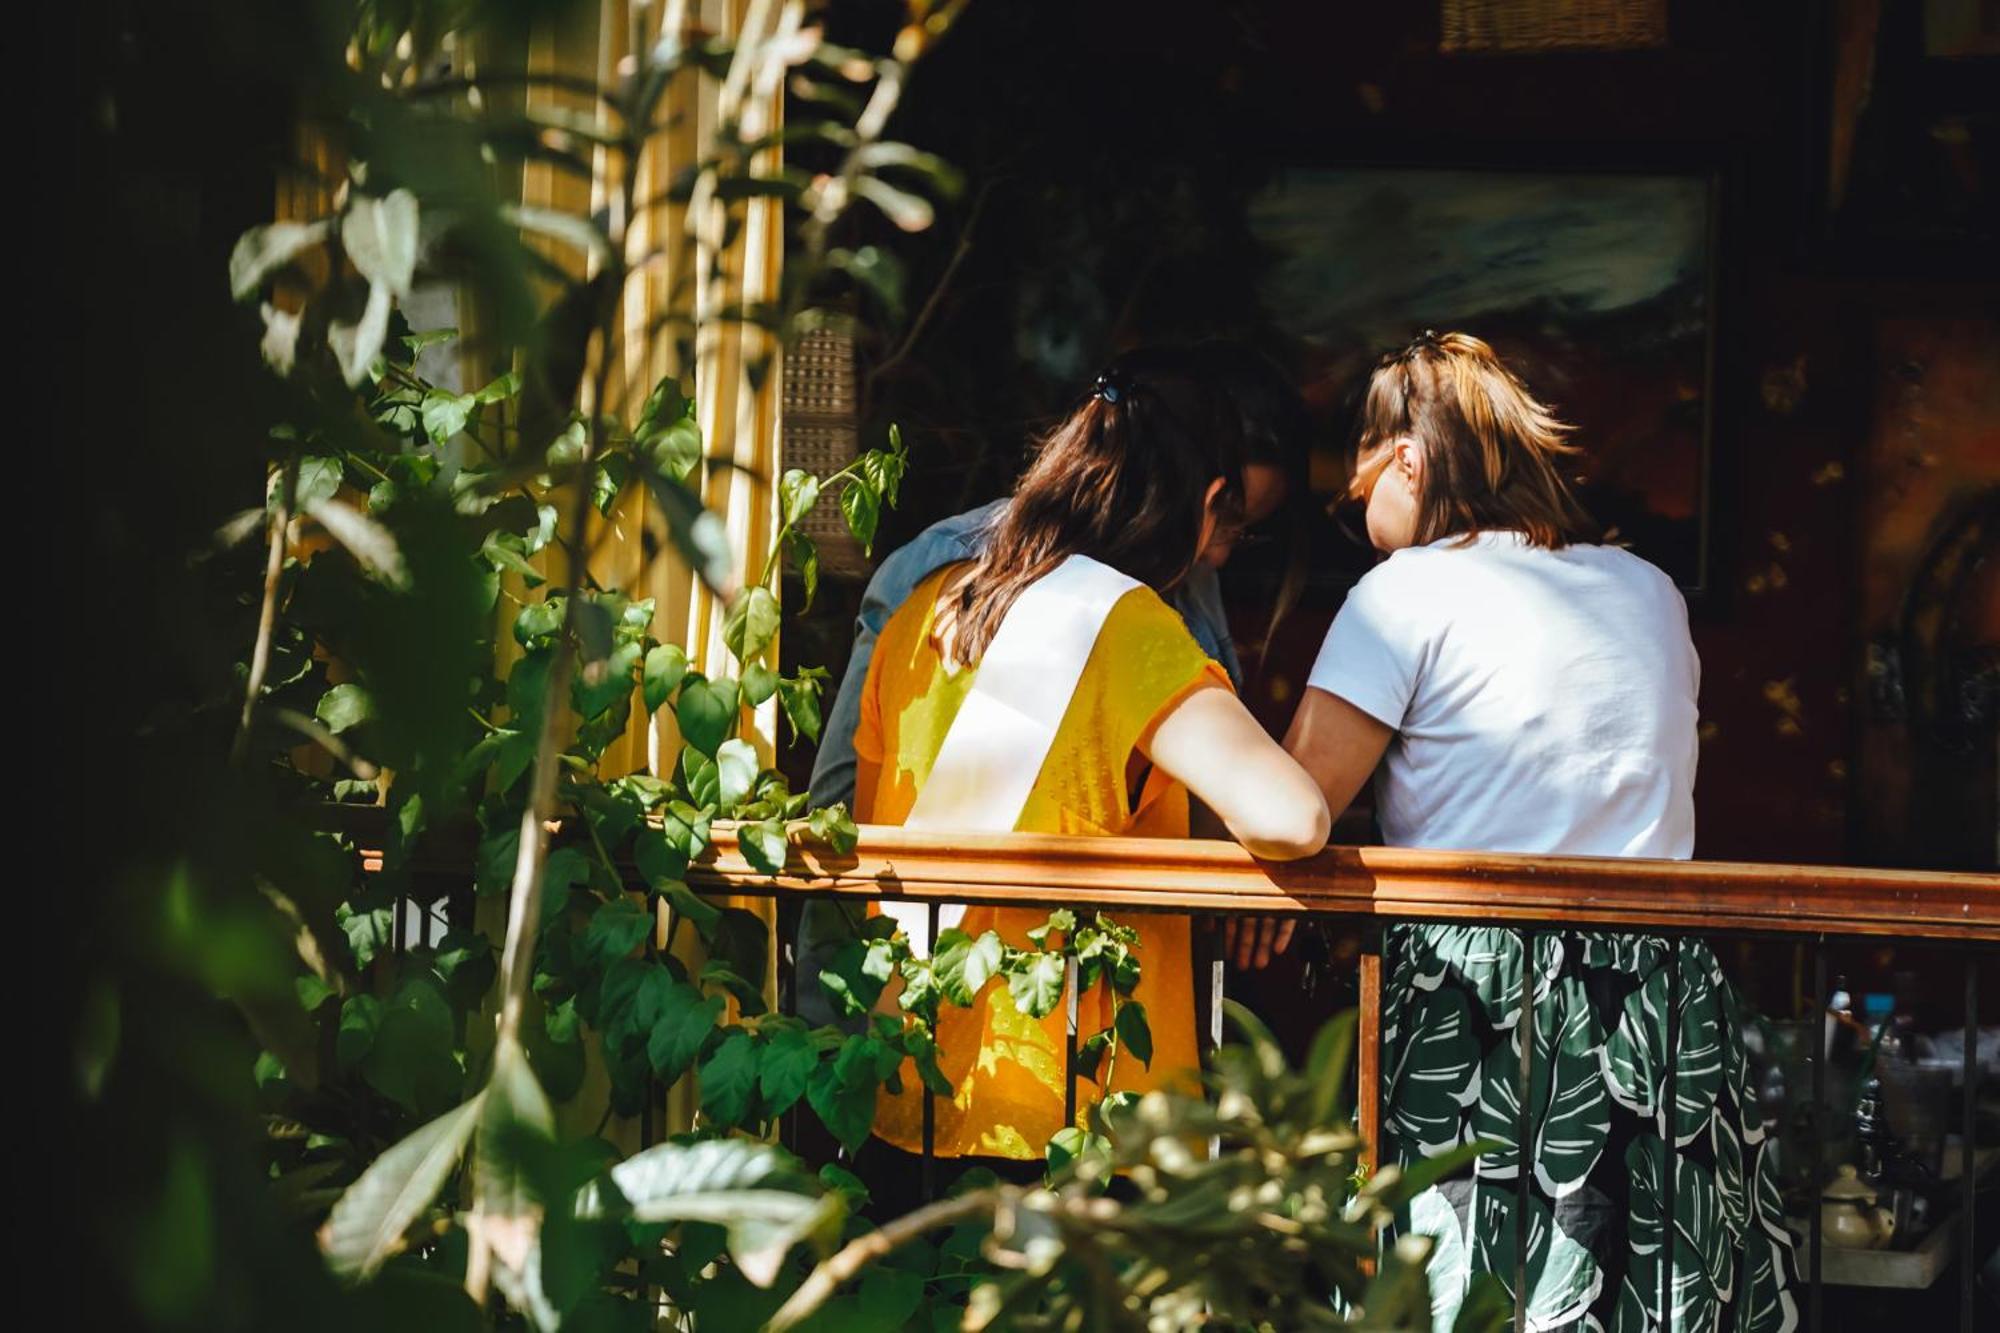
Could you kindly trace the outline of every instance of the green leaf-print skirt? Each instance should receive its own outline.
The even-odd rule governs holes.
[[[1431,1281],[1435,1329],[1448,1333],[1473,1275],[1492,1272],[1512,1294],[1524,1226],[1528,1330],[1640,1333],[1659,1328],[1664,1286],[1676,1333],[1790,1333],[1799,1326],[1796,1270],[1777,1186],[1777,1139],[1766,1132],[1742,1044],[1738,997],[1704,942],[1572,931],[1520,931],[1483,927],[1405,925],[1388,931],[1383,1009],[1383,1160],[1414,1163],[1477,1139],[1496,1144],[1466,1173],[1420,1194],[1397,1229],[1434,1237]],[[1678,962],[1678,1031],[1670,1048],[1668,1011],[1675,984],[1670,958]],[[1525,1108],[1520,1070],[1523,1039],[1533,1042]],[[1523,1023],[1523,985],[1530,989],[1532,1022]],[[1516,1191],[1525,1171],[1528,1189],[1525,1216]],[[1672,1228],[1666,1223],[1669,1169],[1672,1173]],[[1672,1106],[1667,1105],[1669,1060],[1674,1068]]]

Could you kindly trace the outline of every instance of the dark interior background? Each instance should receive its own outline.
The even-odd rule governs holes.
[[[1438,5],[1046,3],[973,4],[914,79],[896,131],[964,168],[968,186],[934,231],[904,244],[911,274],[903,322],[859,346],[864,445],[897,421],[914,448],[910,481],[876,554],[938,518],[1007,491],[1036,429],[1068,406],[1109,354],[1145,340],[1231,334],[1286,354],[1258,307],[1246,201],[1293,164],[1439,164],[1569,170],[1709,169],[1721,181],[1708,588],[1691,606],[1704,669],[1697,853],[1706,858],[1976,868],[1995,865],[1996,488],[2000,488],[2000,365],[1993,113],[2000,61],[1926,57],[1922,5],[1675,1],[1668,49],[1620,53],[1440,55]],[[1315,534],[1311,591],[1253,672],[1252,703],[1271,728],[1282,729],[1327,622],[1371,558],[1326,521]],[[859,578],[833,590],[789,650],[841,670]],[[1241,642],[1262,640],[1273,579],[1253,553],[1225,573]],[[889,41],[900,7],[848,1],[834,7],[838,35],[868,46]],[[1328,471],[1345,430],[1336,383],[1312,382]]]

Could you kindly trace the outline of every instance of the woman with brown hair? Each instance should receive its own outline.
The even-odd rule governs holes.
[[[1322,796],[1309,778],[1258,725],[1165,599],[1242,519],[1244,498],[1237,414],[1224,388],[1191,351],[1156,349],[1122,356],[1042,445],[979,557],[944,567],[923,581],[884,626],[867,670],[856,733],[856,815],[864,821],[958,831],[1021,831],[1103,836],[1187,836],[1190,792],[1210,806],[1248,849],[1272,860],[1317,852],[1330,828]],[[945,1008],[938,1037],[941,1066],[957,1091],[934,1108],[938,1156],[1037,1160],[1065,1121],[1064,1015],[1038,1019],[1018,1011],[1005,986],[988,985],[970,1009]],[[1108,1090],[1139,1091],[1191,1075],[1197,1064],[1189,924],[1184,916],[1136,916],[1142,974],[1135,998],[1147,1007],[1154,1045],[1149,1069],[1132,1057],[1117,1060],[1112,1089],[1081,1088],[1078,1113]],[[901,1096],[883,1095],[875,1132],[891,1146],[914,1152],[922,1142],[922,1094],[907,1072]],[[1019,948],[1046,912],[973,907],[955,924],[973,937],[990,928]],[[1110,1022],[1109,996],[1085,994],[1078,1021],[1085,1036]]]
[[[1350,496],[1364,508],[1368,538],[1386,557],[1355,586],[1330,630],[1285,743],[1339,814],[1373,774],[1381,833],[1389,845],[1565,855],[1691,857],[1699,668],[1681,595],[1663,572],[1600,537],[1563,475],[1576,450],[1567,427],[1477,337],[1427,334],[1377,364],[1361,410]],[[1409,925],[1388,932],[1383,1007],[1385,1160],[1416,1161],[1483,1138],[1501,1145],[1477,1158],[1471,1174],[1420,1195],[1403,1224],[1436,1240],[1431,1277],[1437,1328],[1449,1328],[1472,1274],[1491,1272],[1513,1287],[1517,1239],[1526,1227],[1528,1328],[1645,1330],[1670,1300],[1676,1328],[1788,1331],[1798,1320],[1772,1155],[1742,1052],[1737,998],[1705,944],[1591,932],[1494,928]],[[1522,987],[1532,986],[1533,1077],[1524,1097],[1520,1078]],[[1668,1050],[1667,1009],[1678,994],[1680,1044]],[[1518,1216],[1517,1181],[1530,1174],[1527,1216]],[[1675,1063],[1675,1105],[1664,1106],[1668,1061]]]

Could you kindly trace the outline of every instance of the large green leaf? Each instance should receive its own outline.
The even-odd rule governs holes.
[[[349,1277],[367,1277],[401,1247],[403,1235],[433,1202],[454,1170],[481,1115],[483,1097],[476,1097],[422,1127],[378,1157],[340,1197],[319,1236],[331,1268]]]
[[[821,1063],[808,1080],[807,1101],[824,1125],[852,1153],[867,1139],[873,1123],[877,1090],[881,1081],[881,1043],[859,1034],[847,1038],[834,1061]]]
[[[327,342],[335,353],[346,383],[356,388],[367,378],[386,337],[392,308],[390,288],[379,282],[372,282],[362,312],[356,321],[334,320],[328,324]]]
[[[534,1166],[553,1134],[554,1111],[519,1042],[504,1038],[495,1045],[491,1074],[481,1100],[475,1162],[480,1209],[493,1218],[522,1219],[533,1217],[539,1202]]]
[[[1433,1186],[1411,1200],[1408,1233],[1431,1238],[1432,1248],[1427,1270],[1431,1299],[1433,1333],[1449,1333],[1457,1319],[1471,1280],[1471,1254],[1458,1213],[1444,1193]]]
[[[1582,964],[1588,968],[1619,972],[1634,978],[1645,977],[1664,962],[1667,941],[1659,937],[1624,933],[1580,932],[1573,936],[1580,951]]]
[[[1039,1019],[1054,1012],[1062,997],[1065,973],[1065,963],[1062,955],[1054,953],[1034,953],[1027,956],[1020,965],[1007,971],[1008,986],[1015,1006],[1022,1013]]]
[[[784,524],[796,524],[808,514],[817,502],[820,490],[820,482],[814,475],[799,469],[788,469],[780,479],[781,514]]]
[[[637,1153],[610,1169],[611,1180],[633,1216],[643,1221],[669,1221],[675,1200],[718,1196],[747,1190],[804,1190],[808,1181],[791,1156],[772,1145],[740,1137],[687,1143],[663,1143]],[[583,1216],[607,1216],[616,1205],[588,1186],[578,1197],[577,1210]]]
[[[868,940],[848,939],[838,947],[818,978],[821,986],[845,1017],[862,1017],[873,1009],[894,970],[893,950],[889,941],[880,939]]]
[[[649,714],[656,712],[668,701],[687,673],[689,661],[684,650],[676,644],[661,644],[649,650],[644,660],[642,671],[642,683],[645,706]]]
[[[686,982],[673,982],[657,990],[646,1046],[648,1058],[656,1074],[666,1081],[676,1080],[694,1064],[709,1036],[714,1030],[726,1003],[721,995],[704,995],[697,987]]]
[[[1387,1128],[1395,1136],[1399,1152],[1407,1159],[1414,1156],[1434,1157],[1449,1151],[1461,1140],[1461,1112],[1478,1098],[1479,1044],[1466,998],[1458,989],[1391,991],[1391,1021],[1386,1025],[1383,1046],[1389,1051]]]
[[[1745,1145],[1755,1145],[1763,1140],[1766,1132],[1761,1116],[1756,1078],[1742,1034],[1752,1027],[1753,1019],[1739,999],[1735,987],[1722,972],[1717,962],[1715,989],[1721,1012],[1723,1068],[1720,1083],[1737,1115],[1732,1124]],[[1724,1115],[1723,1103],[1718,1099],[1717,1116]]]
[[[462,1091],[462,1075],[454,1057],[454,1023],[448,1003],[435,985],[420,976],[411,976],[382,1008],[381,1020],[360,1068],[365,1080],[378,1091],[419,1115],[434,1115],[457,1099]]]
[[[1785,1225],[1785,1209],[1780,1182],[1779,1168],[1780,1140],[1768,1137],[1756,1150],[1756,1163],[1751,1187],[1752,1201],[1752,1218],[1770,1237],[1789,1249],[1793,1238]]]
[[[736,720],[738,693],[734,680],[709,680],[690,673],[683,679],[676,707],[676,720],[686,743],[704,755],[714,756]]]
[[[1630,1280],[1649,1308],[1657,1308],[1665,1256],[1671,1255],[1671,1304],[1675,1328],[1704,1329],[1713,1327],[1722,1303],[1730,1297],[1734,1278],[1733,1251],[1712,1174],[1705,1167],[1668,1148],[1653,1134],[1644,1134],[1627,1146],[1626,1163],[1631,1183],[1627,1223]],[[1673,1158],[1675,1190],[1671,1243],[1667,1241],[1665,1186],[1666,1158]]]
[[[1426,991],[1449,981],[1465,989],[1478,1001],[1486,1022],[1495,1029],[1507,1030],[1519,1022],[1524,960],[1519,932],[1507,928],[1438,925],[1412,928],[1403,937],[1411,972],[1409,985]],[[1540,1000],[1561,970],[1564,950],[1561,939],[1551,933],[1534,934],[1536,1001]]]
[[[321,697],[315,708],[316,717],[329,731],[338,734],[370,719],[374,712],[373,703],[365,688],[355,682],[345,682],[334,686]]]
[[[382,1021],[382,1004],[375,996],[364,993],[350,996],[343,1002],[336,1037],[336,1066],[343,1072],[350,1070],[366,1057],[371,1048]]]
[[[306,509],[326,532],[348,550],[362,568],[380,581],[393,588],[406,589],[408,580],[406,564],[396,539],[389,529],[343,501],[328,497],[314,502]]]
[[[789,844],[784,821],[772,819],[753,824],[742,825],[738,831],[739,846],[750,865],[763,874],[776,876],[783,873],[788,858]]]
[[[1722,1085],[1725,1038],[1723,1009],[1718,993],[1719,973],[1706,949],[1690,950],[1684,943],[1681,950],[1678,1041],[1672,1052],[1676,1080],[1673,1131],[1677,1145],[1684,1146],[1706,1131]],[[1604,1042],[1602,1064],[1611,1095],[1629,1109],[1643,1115],[1658,1116],[1665,1132],[1664,1091],[1668,1049],[1669,968],[1658,966],[1626,999],[1617,1025]]]
[[[1115,1026],[1120,1044],[1149,1069],[1153,1053],[1152,1036],[1144,1005],[1135,1000],[1128,1000],[1118,1005]]]
[[[240,301],[253,296],[270,274],[325,240],[331,221],[322,220],[311,223],[279,222],[250,229],[236,243],[229,260],[229,279],[233,296]]]
[[[581,944],[580,957],[595,968],[605,966],[632,953],[653,927],[653,917],[622,894],[599,906],[592,915]]]
[[[1746,1238],[1741,1288],[1735,1295],[1733,1333],[1794,1333],[1800,1323],[1796,1301],[1791,1288],[1792,1254],[1789,1241],[1780,1241],[1768,1232],[1753,1229]]]
[[[857,479],[850,482],[841,494],[841,508],[848,527],[857,541],[861,542],[865,553],[872,554],[872,544],[879,522],[881,506],[881,497],[871,483]]]
[[[1745,1170],[1744,1152],[1739,1135],[1719,1111],[1711,1120],[1710,1140],[1714,1159],[1715,1181],[1722,1221],[1727,1230],[1732,1247],[1741,1243],[1753,1203]]]
[[[777,689],[779,678],[777,672],[761,660],[750,662],[743,667],[740,683],[742,701],[747,707],[758,708],[771,698]]]
[[[718,803],[725,812],[741,804],[748,795],[756,781],[759,769],[756,751],[748,742],[739,738],[732,738],[721,743],[716,752],[718,776]]]
[[[955,927],[940,931],[933,955],[935,975],[945,995],[960,1007],[969,1007],[990,978],[999,970],[1004,959],[1005,946],[996,932],[988,931],[975,939]]]
[[[624,958],[616,961],[606,970],[599,987],[593,1021],[608,1047],[615,1051],[629,1040],[648,1041],[665,1007],[669,993],[678,983],[667,968],[657,961],[644,958]]]
[[[802,1026],[787,1025],[771,1031],[759,1063],[759,1097],[768,1115],[777,1116],[789,1109],[805,1094],[809,1078],[819,1064],[819,1052],[811,1036]]]
[[[1557,1226],[1546,1203],[1532,1194],[1528,1200],[1526,1257],[1527,1327],[1529,1331],[1567,1327],[1584,1316],[1603,1288],[1604,1274],[1588,1248],[1572,1239]],[[1474,1186],[1472,1244],[1475,1265],[1499,1278],[1512,1297],[1514,1284],[1519,1219],[1513,1185],[1479,1183]]]
[[[634,682],[634,671],[640,662],[641,650],[638,644],[621,644],[612,648],[604,659],[590,663],[575,675],[572,686],[572,700],[579,714],[586,718],[595,718],[622,702],[628,705]]]
[[[1642,1116],[1652,1116],[1658,1111],[1666,1057],[1668,993],[1668,970],[1663,965],[1646,975],[1641,984],[1625,998],[1618,1023],[1607,1037],[1601,1059],[1609,1092],[1619,1104]]]
[[[1552,1198],[1559,1199],[1581,1188],[1602,1155],[1613,1124],[1597,1054],[1605,1040],[1581,980],[1565,976],[1535,1005],[1536,1045],[1532,1091],[1534,1139],[1534,1179]]]
[[[780,620],[780,612],[776,597],[766,588],[760,585],[744,590],[732,605],[724,623],[724,643],[739,661],[746,664],[761,656],[777,636]]]
[[[734,1128],[744,1123],[753,1104],[758,1081],[758,1049],[754,1036],[745,1029],[730,1030],[699,1067],[700,1107],[713,1128]]]
[[[691,860],[683,844],[671,839],[662,828],[643,827],[635,834],[633,848],[634,864],[648,884],[658,891],[665,884],[681,882]]]
[[[433,390],[425,395],[419,408],[420,418],[426,434],[433,443],[444,445],[463,430],[480,404],[475,396]]]
[[[1598,1055],[1603,1038],[1581,979],[1569,975],[1535,1003],[1531,1092],[1528,1109],[1534,1175],[1541,1188],[1556,1199],[1581,1188],[1605,1148],[1610,1126],[1609,1105]],[[1483,1062],[1478,1103],[1472,1121],[1473,1134],[1501,1145],[1478,1159],[1475,1172],[1486,1180],[1512,1180],[1519,1169],[1519,1066],[1521,1035],[1518,1026],[1510,1039],[1494,1045]]]
[[[707,1222],[726,1227],[730,1252],[745,1276],[758,1285],[770,1284],[785,1254],[797,1240],[837,1231],[846,1210],[840,1194],[816,1197],[817,1183],[802,1173],[788,1155],[769,1145],[739,1137],[688,1144],[667,1143],[642,1151],[612,1169],[610,1177],[633,1219],[642,1223]],[[607,1216],[617,1206],[604,1192],[590,1186],[578,1194],[579,1216]]]
[[[1720,993],[1724,985],[1719,967],[1705,946],[1696,941],[1680,941],[1680,1023],[1674,1053],[1675,1088],[1674,1133],[1677,1146],[1687,1146],[1706,1132],[1722,1086],[1726,1047],[1740,1046],[1740,1029],[1727,1028]]]
[[[801,668],[796,676],[778,678],[777,689],[781,706],[794,731],[795,738],[803,738],[810,742],[817,742],[822,724],[820,697],[827,674],[824,667]]]
[[[384,197],[353,195],[341,224],[341,241],[350,261],[363,275],[399,299],[408,297],[417,264],[419,237],[419,213],[417,197],[408,189],[396,189]]]

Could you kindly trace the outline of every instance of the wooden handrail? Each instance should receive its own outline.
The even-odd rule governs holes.
[[[1467,853],[1376,847],[1333,847],[1308,860],[1281,864],[1258,861],[1233,843],[1214,841],[925,833],[885,826],[864,826],[856,852],[843,857],[821,847],[795,846],[784,875],[768,877],[745,861],[728,826],[717,826],[711,848],[688,875],[699,890],[743,894],[795,893],[878,899],[1188,912],[1334,913],[1348,916],[1485,923],[1526,922],[1597,928],[1643,928],[2000,941],[2000,875],[1745,863]]]

